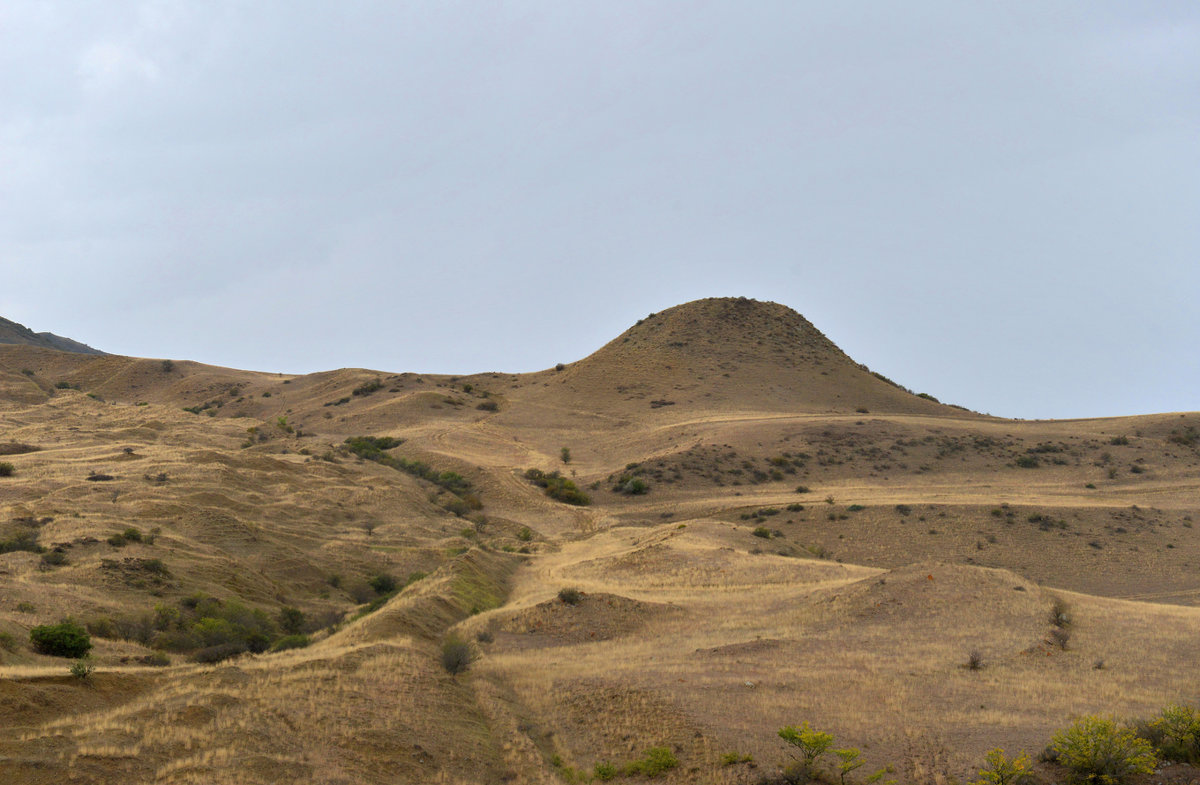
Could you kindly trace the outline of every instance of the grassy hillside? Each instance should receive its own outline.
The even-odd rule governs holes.
[[[667,747],[680,763],[661,775],[665,782],[760,782],[790,758],[777,730],[806,721],[861,749],[869,771],[890,764],[900,783],[970,777],[992,747],[1040,752],[1056,729],[1091,711],[1148,717],[1168,702],[1197,700],[1188,664],[1200,626],[1200,492],[1200,413],[1042,422],[993,419],[913,394],[859,367],[802,317],[779,305],[743,300],[700,300],[650,316],[585,359],[537,373],[448,376],[349,369],[292,377],[172,361],[71,354],[23,345],[0,349],[0,529],[0,758],[11,782],[326,782],[558,782],[635,764],[650,747]],[[30,630],[69,618],[90,629],[94,672],[82,679],[68,673],[71,661],[34,650]],[[1051,621],[1054,608],[1070,608],[1069,632]]]

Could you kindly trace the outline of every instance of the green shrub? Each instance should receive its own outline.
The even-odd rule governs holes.
[[[1195,766],[1200,763],[1200,712],[1191,707],[1175,704],[1166,706],[1159,715],[1149,723],[1158,738],[1149,740],[1158,748],[1162,758]]]
[[[352,390],[352,395],[357,396],[367,396],[383,388],[384,386],[381,380],[377,378],[369,382],[367,382]]]
[[[1023,753],[1016,758],[1012,759],[1007,758],[1002,749],[996,748],[987,753],[985,760],[985,766],[979,770],[979,778],[969,785],[1020,785],[1028,780],[1030,776],[1031,763],[1028,755]]]
[[[642,759],[631,762],[624,766],[622,772],[625,776],[641,775],[651,778],[656,777],[679,765],[679,760],[668,747],[651,747],[645,751]]]
[[[1150,743],[1136,735],[1132,730],[1120,726],[1112,719],[1093,715],[1082,718],[1068,728],[1058,731],[1053,737],[1049,749],[1055,761],[1069,770],[1072,780],[1081,783],[1100,783],[1104,785],[1120,785],[1129,781],[1134,775],[1152,773],[1156,763],[1156,756]]]
[[[614,764],[607,762],[600,762],[595,764],[593,771],[594,778],[601,781],[608,781],[616,778],[619,772],[617,768]]]
[[[646,481],[639,477],[623,474],[617,480],[612,489],[613,492],[620,493],[627,495],[642,495],[648,492],[650,487]]]
[[[453,635],[443,643],[441,654],[441,661],[444,669],[452,675],[456,675],[467,670],[474,658],[469,644]]]
[[[562,588],[557,595],[558,599],[565,604],[573,606],[577,605],[582,601],[584,594],[576,588]]]
[[[530,542],[533,538],[533,531],[528,527],[522,527],[517,533],[516,538],[523,542]]]
[[[1016,467],[1029,469],[1038,468],[1040,464],[1036,456],[1030,455],[1023,455],[1018,457],[1015,461]]]
[[[759,537],[765,539],[770,539],[772,536],[772,532],[769,528],[760,526],[755,528],[752,532],[753,536]]]
[[[33,628],[30,633],[30,640],[33,647],[37,652],[52,656],[79,658],[85,656],[92,647],[87,631],[72,620],[67,619],[55,625],[44,625]]]
[[[15,473],[15,466],[10,462],[0,462],[0,477],[12,477]]]
[[[545,494],[553,499],[578,506],[585,506],[590,504],[590,498],[578,488],[573,481],[560,475],[559,471],[546,472],[536,469],[529,469],[524,473],[525,478],[533,484],[545,489]]]
[[[569,464],[571,460],[571,452],[569,448],[564,446],[560,450],[560,457],[561,461],[565,464]]]
[[[16,636],[6,631],[0,631],[0,649],[11,653],[16,651],[19,645]]]
[[[397,588],[397,582],[395,578],[389,574],[384,573],[380,573],[369,579],[368,584],[378,595],[385,595],[394,592]]]
[[[93,661],[90,656],[83,656],[76,660],[69,668],[71,675],[82,681],[87,680],[95,670],[95,666]]]

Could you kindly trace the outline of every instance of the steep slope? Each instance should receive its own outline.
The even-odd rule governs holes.
[[[101,355],[105,353],[77,341],[47,332],[36,333],[23,325],[0,317],[0,344],[15,344],[35,346],[67,352],[97,355]]]

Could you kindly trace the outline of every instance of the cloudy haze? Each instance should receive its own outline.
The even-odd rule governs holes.
[[[855,359],[911,388],[1005,417],[1067,417],[1200,409],[1200,7],[1194,3],[1018,2],[603,2],[416,3],[186,2],[5,3],[0,16],[0,315],[120,354],[187,359],[256,370],[302,372],[351,366],[431,372],[527,371],[581,358],[646,314],[698,297],[741,295],[783,303],[804,314]]]

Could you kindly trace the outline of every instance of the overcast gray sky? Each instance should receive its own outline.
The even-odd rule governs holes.
[[[780,302],[801,312],[853,357],[907,386],[980,411],[1015,417],[1067,417],[1200,409],[1200,4],[1193,2],[700,2],[126,2],[0,4],[0,315],[122,354],[195,360],[256,370],[302,372],[349,366],[430,372],[527,371],[583,357],[648,313],[699,297],[739,295]]]

